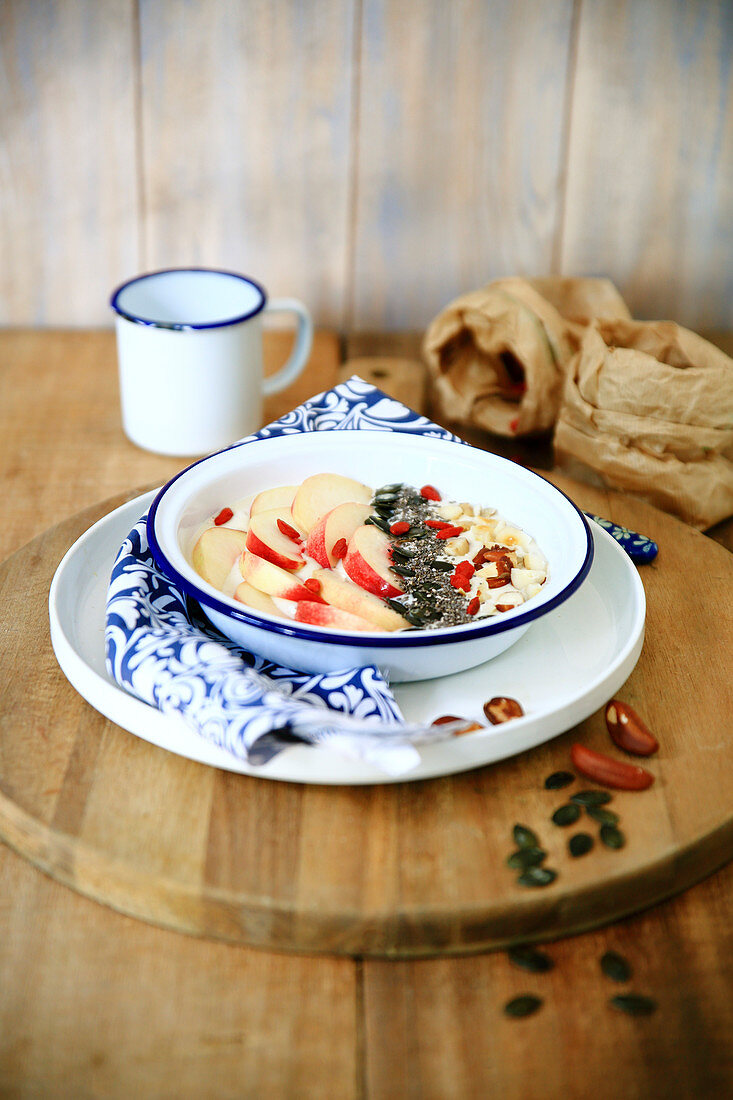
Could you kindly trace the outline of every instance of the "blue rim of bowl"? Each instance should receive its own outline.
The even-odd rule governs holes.
[[[267,293],[264,287],[255,280],[240,273],[224,269],[200,267],[175,267],[155,270],[143,273],[128,280],[116,288],[111,294],[109,305],[117,314],[130,322],[148,327],[177,331],[195,331],[226,327],[246,321],[261,312],[265,307],[267,300]],[[251,310],[239,315],[219,321],[202,323],[165,322],[140,316],[123,309],[118,303],[119,296],[131,285],[161,275],[188,272],[202,273],[227,276],[246,283],[254,288],[261,296],[260,303]]]
[[[356,645],[365,648],[395,649],[431,646],[471,640],[502,633],[533,622],[556,608],[574,594],[588,575],[594,558],[594,544],[591,529],[583,512],[568,495],[533,470],[524,469],[527,474],[542,481],[569,503],[579,518],[586,537],[586,551],[583,562],[576,574],[560,592],[546,602],[510,618],[492,619],[483,626],[478,623],[422,631],[413,630],[390,633],[383,632],[342,634],[326,630],[290,625],[288,620],[271,620],[237,609],[202,590],[176,569],[165,555],[155,533],[155,517],[162,500],[173,484],[195,467],[220,455],[243,446],[267,442],[267,438],[245,440],[195,461],[178,473],[161,488],[150,506],[146,523],[147,540],[154,560],[165,576],[188,596],[206,607],[246,625],[298,640],[315,641],[327,644]],[[501,462],[510,462],[497,455],[491,456]]]

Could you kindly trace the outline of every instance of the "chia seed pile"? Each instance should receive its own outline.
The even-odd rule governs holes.
[[[426,629],[459,625],[473,621],[468,613],[465,593],[448,584],[448,575],[454,571],[455,559],[446,554],[445,541],[438,538],[435,530],[425,525],[425,521],[441,519],[438,510],[414,488],[401,484],[385,485],[376,491],[372,504],[375,513],[365,522],[374,524],[392,539],[392,568],[405,591],[401,597],[385,601],[396,611],[404,616],[413,627]],[[410,530],[397,538],[391,534],[390,527],[400,521],[409,522]]]

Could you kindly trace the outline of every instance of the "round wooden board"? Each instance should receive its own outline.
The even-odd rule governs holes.
[[[733,745],[730,738],[733,555],[704,536],[638,501],[588,488],[553,477],[581,506],[648,534],[660,543],[658,562],[641,570],[648,601],[647,635],[642,658],[619,696],[638,708],[660,739],[662,749],[649,765],[658,779],[646,793],[615,793],[613,803],[629,841],[620,852],[597,846],[582,860],[566,855],[567,836],[578,829],[597,832],[589,817],[570,830],[551,825],[550,814],[571,792],[544,791],[544,776],[569,764],[569,747],[575,739],[600,749],[610,748],[601,712],[548,744],[494,766],[442,779],[393,785],[333,788],[264,781],[206,767],[151,746],[101,717],[68,684],[56,663],[49,640],[47,601],[50,580],[63,553],[90,524],[133,495],[108,500],[47,531],[0,565],[3,614],[0,654],[0,835],[10,846],[59,881],[124,913],[182,932],[279,950],[396,957],[459,953],[499,948],[511,942],[552,939],[617,919],[680,892],[733,857]],[[523,889],[505,865],[515,821],[536,828],[559,878],[546,889]]]

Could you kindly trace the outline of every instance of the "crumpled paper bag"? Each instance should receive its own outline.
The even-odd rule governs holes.
[[[702,530],[733,514],[733,360],[708,341],[670,321],[645,322],[597,321],[585,329],[579,350],[570,363],[554,439],[557,466],[574,477],[608,487],[634,493]]]
[[[475,426],[503,436],[518,436],[548,431],[556,421],[567,367],[580,342],[585,325],[594,318],[630,317],[629,311],[613,284],[606,278],[559,278],[528,279],[515,277],[496,280],[485,287],[455,299],[429,324],[422,348],[431,378],[433,394],[439,413],[451,421]]]

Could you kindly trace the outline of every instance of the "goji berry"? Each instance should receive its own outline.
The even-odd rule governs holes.
[[[458,526],[450,526],[436,532],[436,538],[443,540],[461,535],[463,532],[463,528]]]
[[[424,485],[420,490],[420,494],[423,498],[428,500],[439,501],[442,499],[440,494],[434,486],[430,485]]]
[[[337,559],[341,559],[345,557],[347,552],[348,546],[345,538],[339,538],[333,546],[332,551],[333,556]]]
[[[294,528],[278,517],[277,522],[277,526],[281,533],[293,541],[297,542],[301,541],[300,533]]]
[[[478,612],[480,605],[480,601],[478,596],[475,596],[469,603],[466,610],[468,615],[473,616]]]
[[[220,512],[214,519],[214,524],[218,526],[223,524],[232,519],[234,513],[231,508],[225,507]]]
[[[395,536],[399,536],[405,534],[410,528],[410,524],[406,521],[397,521],[390,526],[390,533]]]

